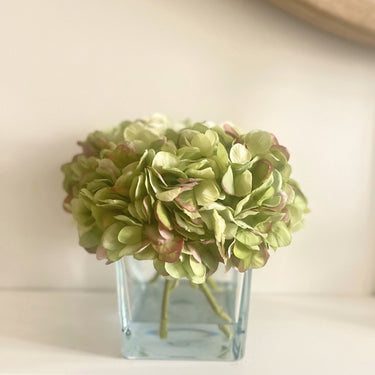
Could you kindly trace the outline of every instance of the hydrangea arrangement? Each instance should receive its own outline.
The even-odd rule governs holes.
[[[256,130],[243,134],[233,125],[226,123],[221,126],[207,122],[189,123],[173,123],[162,115],[155,115],[148,118],[124,122],[108,132],[95,131],[83,142],[79,142],[83,152],[73,157],[72,161],[61,167],[65,175],[64,188],[67,194],[64,204],[65,209],[73,214],[78,226],[80,245],[99,259],[107,259],[107,263],[114,262],[125,256],[132,256],[138,260],[152,260],[156,271],[168,280],[184,278],[205,288],[205,282],[217,269],[221,262],[227,269],[234,268],[241,272],[254,268],[264,267],[269,257],[269,249],[290,245],[292,233],[304,225],[304,214],[308,212],[307,201],[296,181],[290,178],[291,169],[288,150],[279,143],[274,135],[264,131]]]

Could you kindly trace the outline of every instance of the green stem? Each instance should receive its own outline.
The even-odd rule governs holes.
[[[167,338],[168,334],[168,310],[170,293],[172,288],[171,287],[171,282],[169,279],[165,279],[164,291],[163,295],[162,306],[161,318],[160,323],[159,337],[163,339]]]
[[[215,313],[221,318],[226,321],[230,323],[231,322],[231,318],[224,312],[222,307],[218,305],[218,304],[215,298],[212,293],[209,289],[206,283],[202,283],[204,284],[199,284],[200,289],[202,290]]]
[[[229,325],[224,324],[220,324],[218,325],[220,330],[225,334],[228,339],[232,339],[233,337],[233,335],[230,329],[231,328],[227,326]]]
[[[213,290],[219,292],[219,291],[223,291],[223,288],[219,286],[218,286],[216,282],[210,278],[209,277],[206,281],[209,287]]]

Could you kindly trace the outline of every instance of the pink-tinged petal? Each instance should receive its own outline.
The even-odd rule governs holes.
[[[168,240],[168,241],[173,239],[175,235],[174,234],[172,231],[166,229],[161,225],[159,225],[158,228],[160,234],[163,239]]]
[[[75,154],[72,159],[72,162],[76,162],[81,155],[82,157],[82,154]]]
[[[136,155],[137,153],[135,146],[130,142],[126,141],[124,141],[124,142],[118,145],[117,148],[118,149],[125,152],[127,154],[132,154]]]
[[[143,242],[141,246],[135,253],[136,254],[141,252],[145,249],[150,245],[150,242]]]
[[[181,253],[184,243],[183,237],[174,236],[170,236],[170,232],[166,231],[162,228],[158,228],[155,226],[148,225],[144,226],[145,230],[146,237],[150,240],[151,244],[157,253],[162,254],[168,254],[173,252],[177,252]],[[169,238],[163,238],[167,236]]]
[[[102,245],[99,245],[96,250],[96,256],[97,260],[102,260],[107,258],[107,253],[105,249]]]
[[[198,218],[193,219],[191,218],[190,217],[190,222],[191,222],[196,225],[198,226],[203,225],[203,223],[202,219]]]
[[[212,244],[216,242],[215,239],[211,239],[209,240],[201,240],[200,242],[203,244]]]
[[[71,213],[70,203],[73,198],[73,195],[69,193],[69,195],[67,195],[63,202],[63,208],[66,212]]]
[[[151,215],[148,203],[147,202],[147,198],[148,200],[151,199],[147,196],[143,199],[142,204],[143,202],[143,206],[145,210],[148,222],[149,224],[151,220]]]
[[[148,239],[153,243],[155,243],[162,240],[160,233],[157,227],[155,226],[149,225],[145,225],[144,228],[145,234]]]
[[[276,149],[282,152],[286,158],[287,160],[288,161],[290,157],[290,154],[288,150],[285,146],[279,145],[274,145],[271,147],[271,151],[272,149]]]
[[[119,186],[115,186],[111,187],[111,189],[112,190],[117,193],[124,196],[129,196],[129,189],[125,187]]]
[[[187,184],[185,185],[181,185],[180,189],[180,193],[185,192],[183,191],[188,191],[193,190],[194,187],[198,185],[198,182],[194,182],[194,183]]]
[[[239,137],[239,135],[235,129],[230,125],[226,123],[223,126],[223,128],[226,134],[230,135],[231,136],[236,139],[240,138]]]
[[[170,240],[169,241],[165,240],[161,243],[152,243],[152,245],[156,252],[160,254],[168,254],[176,252],[181,253],[184,243],[184,241],[182,237],[175,237],[174,239]]]
[[[268,172],[267,170],[265,177],[264,175],[264,179],[266,179],[270,176],[274,169],[274,167],[272,163],[268,160],[262,160],[263,163],[267,164],[268,168]]]
[[[78,141],[77,144],[82,147],[84,156],[88,157],[93,156],[97,154],[97,152],[90,144],[86,142]]]
[[[281,197],[281,201],[279,205],[275,207],[271,208],[271,210],[276,211],[281,211],[285,206],[287,202],[288,198],[288,196],[286,192],[282,191],[280,191],[279,194]]]
[[[290,217],[289,210],[286,208],[285,208],[280,212],[284,213],[284,217],[281,220],[281,221],[286,222],[288,222]]]
[[[151,167],[150,166],[150,170],[155,174],[156,174],[159,179],[164,185],[165,186],[167,187],[168,185],[165,181],[160,173],[155,169]]]
[[[274,134],[270,133],[271,137],[272,140],[275,145],[279,145],[278,139],[277,138]]]
[[[259,250],[262,254],[263,255],[265,260],[265,264],[266,264],[270,256],[270,254],[269,254],[267,246],[263,243],[262,242],[259,246],[260,250]]]
[[[202,263],[201,257],[200,256],[198,252],[192,245],[188,244],[187,243],[187,247],[188,249],[191,253],[193,257],[197,262]]]
[[[177,197],[174,201],[182,208],[190,212],[197,212],[198,210],[198,208],[192,204],[185,202],[182,201],[181,198]]]
[[[176,180],[180,183],[179,184],[183,185],[193,183],[200,183],[198,182],[202,179],[196,178],[188,178],[182,179],[184,178],[180,178]]]
[[[261,159],[256,163],[252,172],[255,177],[254,178],[255,183],[257,186],[261,184],[264,181],[269,178],[272,173],[274,169],[273,165],[270,161],[265,159]]]
[[[169,263],[174,263],[178,261],[180,256],[181,252],[172,252],[174,253],[164,254],[159,254],[158,260]]]

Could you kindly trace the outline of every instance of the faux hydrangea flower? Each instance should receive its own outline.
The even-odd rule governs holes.
[[[96,253],[97,258],[114,262],[125,256],[132,256],[140,260],[153,260],[155,268],[159,274],[177,279],[185,277],[197,284],[202,284],[217,268],[219,263],[223,263],[227,269],[235,268],[242,272],[250,268],[264,267],[269,257],[269,249],[290,245],[292,233],[304,225],[304,214],[308,212],[307,201],[296,181],[290,178],[291,170],[288,150],[279,143],[275,136],[265,131],[253,130],[243,135],[232,125],[227,123],[221,126],[210,123],[173,123],[163,116],[156,115],[145,119],[124,122],[109,132],[94,132],[83,142],[79,142],[83,152],[61,167],[65,175],[64,185],[67,195],[64,204],[65,209],[73,214],[78,226],[80,245],[90,252]]]

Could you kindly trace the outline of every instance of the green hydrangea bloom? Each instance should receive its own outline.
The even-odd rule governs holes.
[[[124,122],[108,132],[94,132],[83,142],[79,142],[83,152],[73,157],[72,161],[62,166],[65,177],[63,186],[67,194],[64,204],[65,209],[72,213],[77,223],[81,247],[97,254],[98,259],[106,258],[111,263],[125,256],[133,256],[139,260],[153,260],[155,268],[159,274],[177,279],[185,277],[197,284],[204,283],[222,262],[228,269],[233,267],[243,272],[250,268],[264,267],[269,257],[269,249],[290,245],[293,233],[304,225],[304,214],[308,212],[307,201],[297,183],[290,178],[291,170],[287,148],[279,144],[275,136],[265,131],[256,130],[243,134],[229,123],[221,126],[210,123],[173,123],[164,116],[155,115],[145,119]]]

